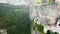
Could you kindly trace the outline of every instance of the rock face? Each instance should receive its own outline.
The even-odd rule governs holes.
[[[30,12],[29,13],[31,21],[32,20],[36,19],[38,16],[38,22],[36,23],[41,22],[40,24],[44,26],[45,27],[45,31],[50,29],[54,32],[55,32],[55,29],[54,28],[58,29],[56,31],[59,29],[56,28],[59,28],[54,26],[56,25],[48,26],[46,27],[48,28],[47,30],[45,26],[49,24],[55,24],[56,18],[60,16],[60,4],[59,2],[57,6],[57,4],[53,4],[46,6],[42,6],[35,4],[37,5],[34,5],[30,6]],[[53,29],[51,29],[51,28],[52,28]]]
[[[32,31],[31,34],[40,34],[40,33],[37,29],[36,27],[35,30]]]
[[[46,34],[48,29],[49,30],[53,32],[56,32],[60,34],[60,21],[59,19],[56,25],[51,25],[53,26],[49,25],[51,26],[46,26],[44,27],[44,31]]]
[[[3,34],[7,34],[7,31],[4,29],[0,29],[0,33]]]
[[[37,30],[34,30],[34,32],[33,30],[31,34],[39,34],[41,33]]]
[[[39,7],[38,4],[35,8],[34,6],[30,7],[30,14],[29,12],[30,17],[32,20],[38,17],[41,22],[45,24],[43,24],[41,25],[51,24],[51,21],[50,21],[52,16],[53,20],[52,21],[56,22],[55,21],[55,20],[58,16],[59,18],[60,12],[60,8],[58,8],[58,5],[60,6],[59,3],[57,6],[56,4],[52,4],[47,6],[45,7],[46,6],[42,6],[42,9],[40,5]]]

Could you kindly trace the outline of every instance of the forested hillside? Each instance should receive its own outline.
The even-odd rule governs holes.
[[[0,3],[0,29],[6,29],[8,34],[30,34],[30,23],[28,11],[29,11],[28,8],[29,10],[28,6],[22,6],[24,5],[17,6],[6,4]]]

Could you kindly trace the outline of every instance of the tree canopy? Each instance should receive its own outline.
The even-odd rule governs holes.
[[[21,6],[17,6],[6,4],[0,3],[0,29],[7,29],[7,33],[10,34],[30,34],[30,21],[28,11],[28,6],[23,6],[25,5]]]

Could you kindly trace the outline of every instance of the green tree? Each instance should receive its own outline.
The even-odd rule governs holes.
[[[53,34],[53,31],[52,33],[49,29],[46,34]]]

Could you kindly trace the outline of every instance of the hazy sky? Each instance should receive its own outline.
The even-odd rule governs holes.
[[[17,5],[27,5],[33,2],[35,0],[0,0],[0,3],[7,3]],[[55,0],[58,2],[60,2],[60,0]]]
[[[7,3],[17,5],[27,5],[33,1],[34,0],[0,0],[0,3]]]

